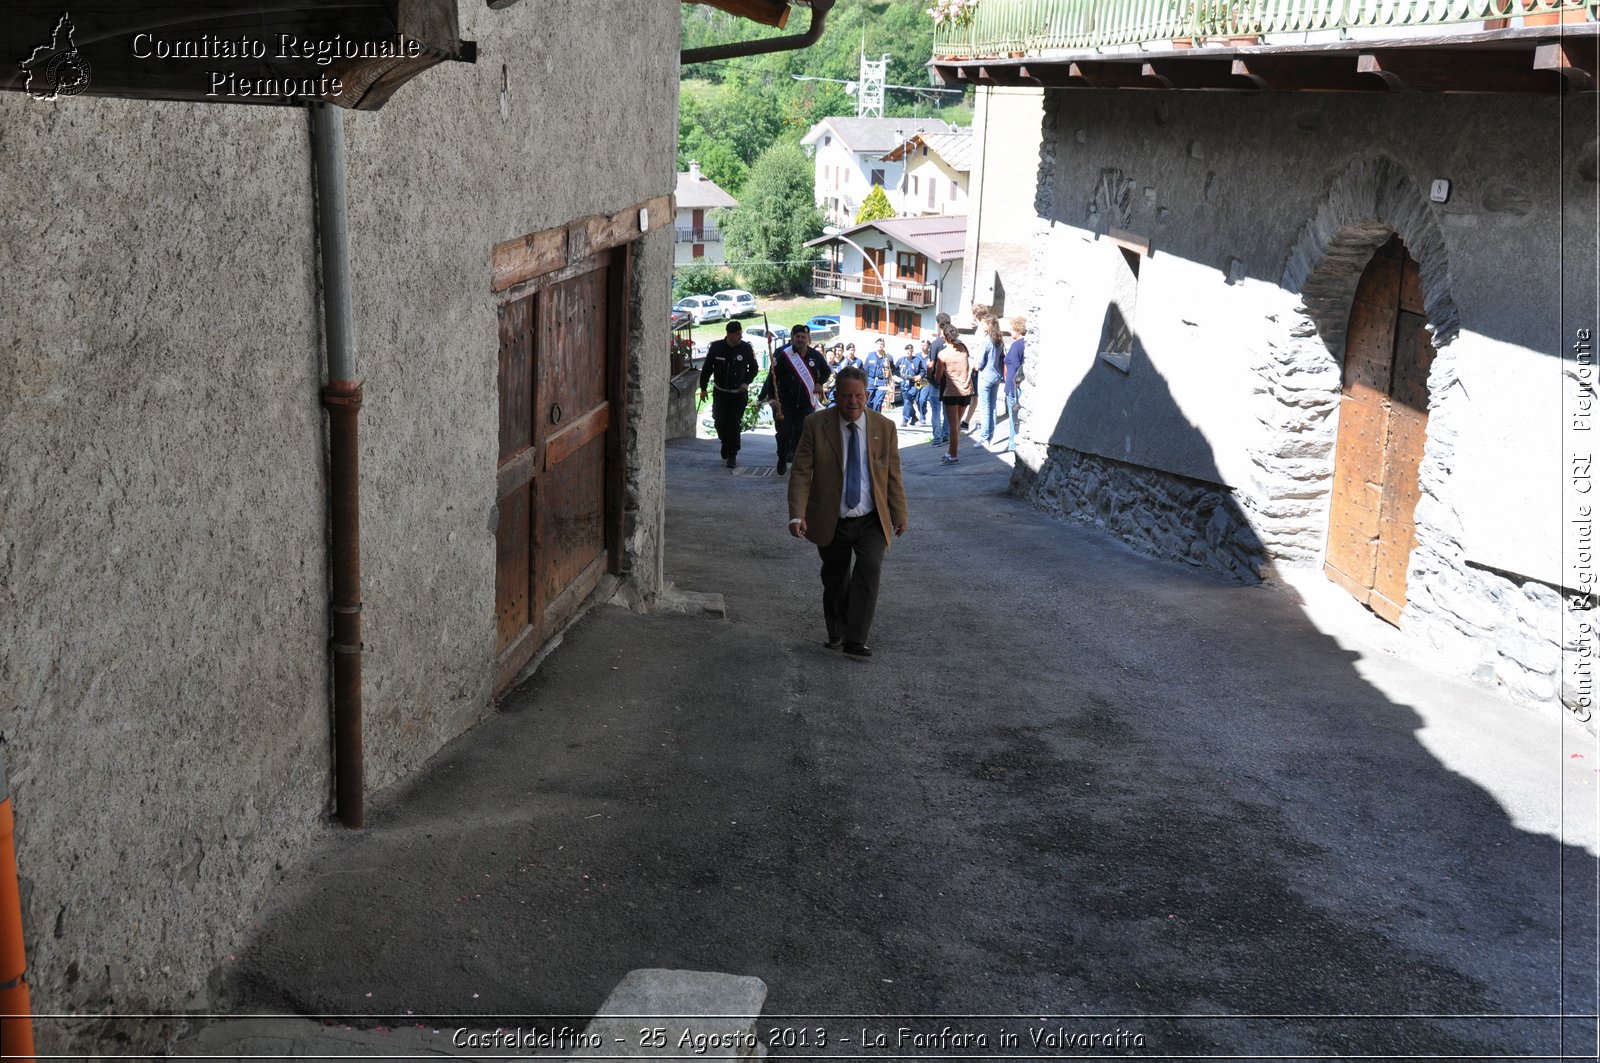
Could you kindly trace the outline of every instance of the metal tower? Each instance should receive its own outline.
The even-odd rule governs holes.
[[[887,65],[890,56],[885,53],[879,61],[869,61],[862,52],[860,64],[860,78],[857,90],[857,117],[882,117]]]

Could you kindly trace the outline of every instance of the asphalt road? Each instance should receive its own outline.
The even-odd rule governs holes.
[[[922,435],[905,444],[911,530],[888,554],[870,663],[823,649],[815,549],[785,535],[784,482],[751,465],[770,461],[771,437],[749,436],[736,475],[721,467],[714,439],[669,445],[668,576],[684,589],[725,595],[727,619],[596,607],[491,720],[448,747],[417,776],[371,799],[366,833],[330,832],[280,888],[255,940],[218,977],[221,1009],[393,1017],[436,1013],[585,1020],[628,969],[663,966],[756,975],[766,981],[773,1056],[822,1054],[966,1056],[1493,1056],[1593,1049],[1595,1023],[1558,1017],[1595,1010],[1595,870],[1593,833],[1575,839],[1572,824],[1594,816],[1594,738],[1549,713],[1501,703],[1482,688],[1420,672],[1353,606],[1338,637],[1313,625],[1311,605],[1283,584],[1238,588],[1181,566],[1142,559],[1094,532],[1056,522],[1003,495],[1009,467],[964,445],[962,465],[943,469]]]

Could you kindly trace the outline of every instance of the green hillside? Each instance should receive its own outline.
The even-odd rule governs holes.
[[[888,80],[891,85],[929,86],[926,63],[931,53],[933,25],[926,12],[927,0],[839,0],[829,17],[823,39],[808,49],[708,63],[684,68],[681,85],[678,166],[684,170],[693,158],[710,178],[736,196],[760,152],[779,140],[797,141],[820,117],[855,114],[855,102],[842,83],[793,80],[793,74],[852,81],[858,78],[861,52],[872,58],[889,55]],[[685,48],[803,32],[811,13],[794,8],[788,28],[780,32],[699,4],[681,6],[681,40]],[[886,93],[884,115],[938,116],[957,124],[971,124],[971,101],[959,96],[892,90]]]

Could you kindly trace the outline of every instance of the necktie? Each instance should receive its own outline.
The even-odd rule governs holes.
[[[846,501],[848,509],[854,509],[859,506],[861,498],[862,480],[861,461],[857,444],[858,436],[858,426],[854,423],[847,423],[849,440],[846,467]]]

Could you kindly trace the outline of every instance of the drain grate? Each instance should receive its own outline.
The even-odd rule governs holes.
[[[736,476],[757,477],[772,477],[775,473],[775,466],[751,466],[739,465],[732,470],[732,474]]]

